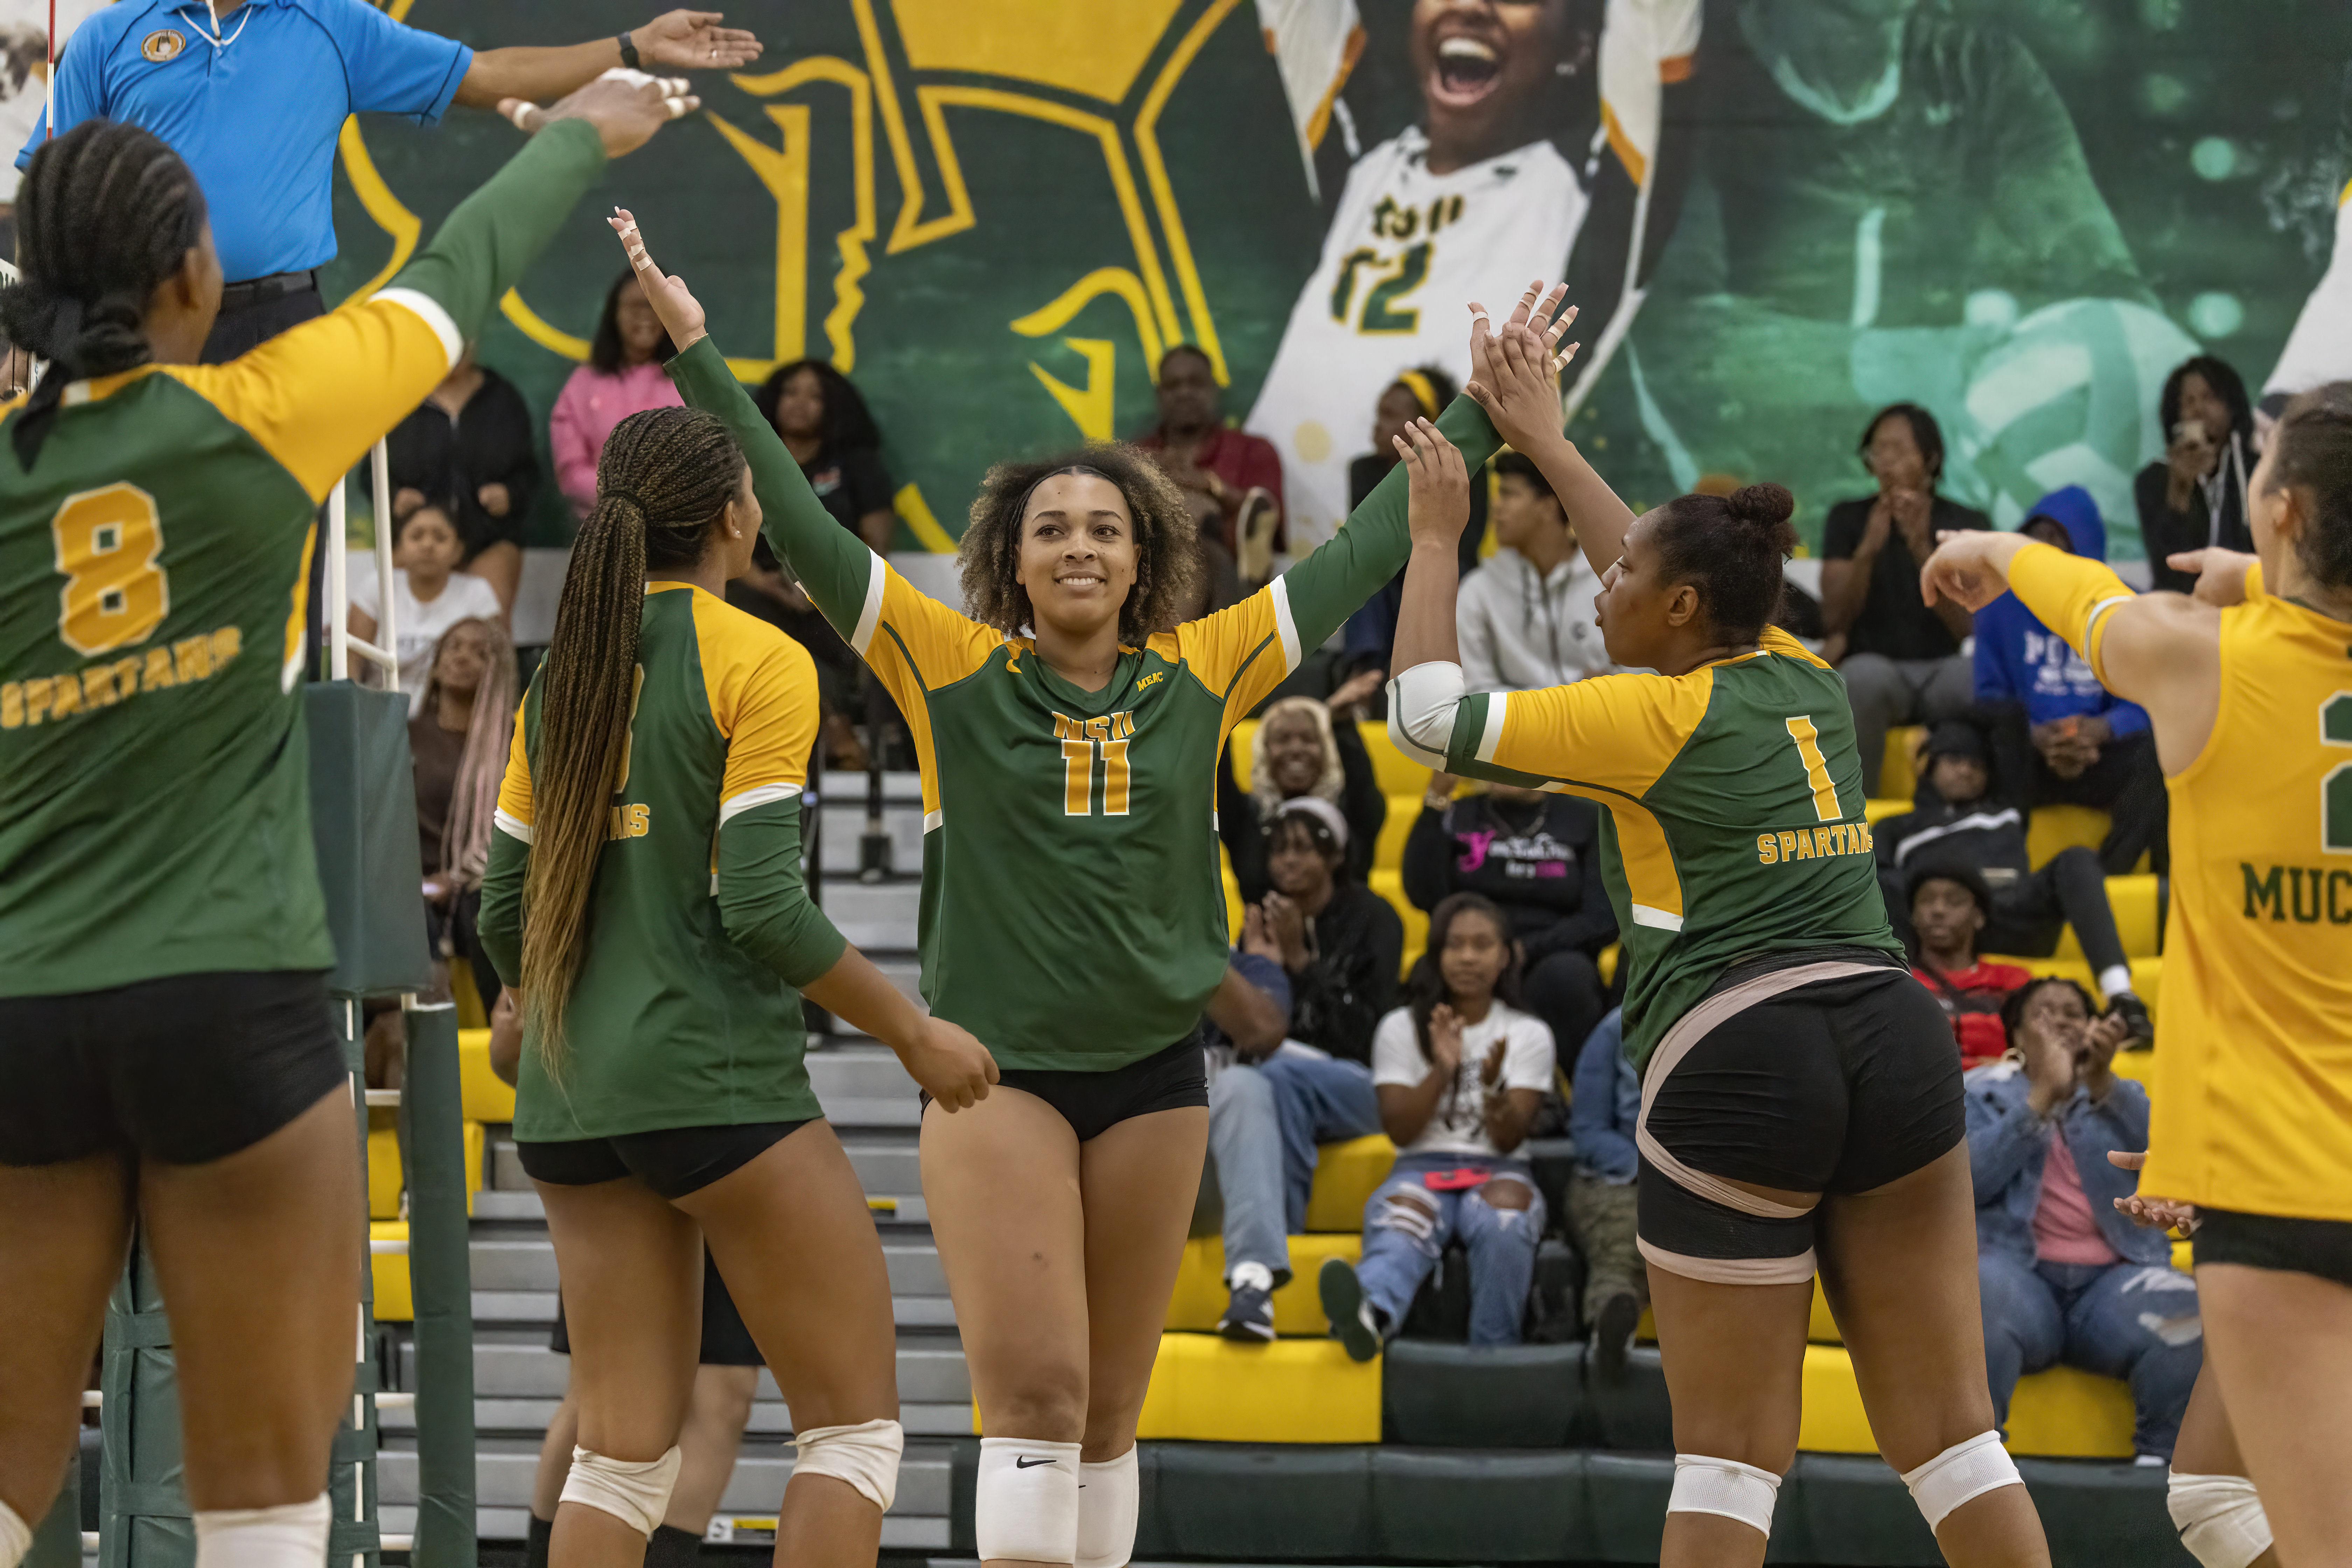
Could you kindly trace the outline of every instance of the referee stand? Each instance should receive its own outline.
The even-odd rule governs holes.
[[[331,1011],[350,1069],[355,1138],[364,1149],[371,1108],[398,1108],[411,1239],[369,1242],[369,1251],[407,1251],[414,1295],[417,1387],[412,1394],[380,1390],[368,1255],[352,1259],[360,1272],[352,1405],[333,1442],[326,1487],[332,1503],[327,1568],[377,1568],[383,1551],[406,1552],[420,1568],[470,1568],[477,1563],[472,1325],[459,1066],[454,1005],[416,1003],[431,978],[415,858],[415,808],[405,699],[398,690],[394,595],[383,593],[378,646],[350,637],[346,622],[345,492],[339,483],[326,507],[324,589],[330,679],[305,688],[314,838],[337,965],[327,980]],[[101,1413],[100,1531],[82,1531],[79,1453],[68,1469],[67,1486],[37,1534],[26,1568],[77,1568],[93,1549],[101,1568],[193,1568],[195,1538],[182,1471],[182,1436],[169,1323],[143,1240],[135,1237],[131,1256],[108,1305],[100,1392],[84,1397]],[[419,1503],[414,1536],[383,1536],[377,1510],[378,1411],[413,1404],[417,1435]],[[398,995],[408,1043],[404,1089],[368,1090],[363,1077],[362,1001]],[[391,532],[379,525],[373,547],[379,583],[392,584]],[[385,689],[364,689],[350,678],[353,654],[383,670]],[[372,456],[375,495],[387,495],[385,446],[379,440]]]

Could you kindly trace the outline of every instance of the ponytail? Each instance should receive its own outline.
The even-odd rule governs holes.
[[[733,439],[714,415],[668,406],[633,415],[617,425],[600,456],[597,501],[575,542],[544,668],[538,740],[531,761],[534,803],[532,854],[523,892],[522,981],[527,1024],[551,1077],[560,1079],[566,1053],[562,1023],[587,934],[590,892],[607,837],[611,805],[624,783],[639,683],[639,647],[646,571],[690,567],[708,548],[710,527],[740,487],[745,463]]]

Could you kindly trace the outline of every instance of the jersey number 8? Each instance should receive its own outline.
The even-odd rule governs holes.
[[[56,570],[68,579],[60,595],[59,637],[76,652],[89,658],[147,639],[163,621],[170,606],[167,578],[158,561],[163,546],[158,510],[151,494],[125,481],[68,497],[52,521]]]

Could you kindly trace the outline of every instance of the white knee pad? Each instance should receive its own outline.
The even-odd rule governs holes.
[[[1780,1478],[1768,1470],[1734,1460],[1677,1454],[1667,1512],[1715,1514],[1748,1524],[1769,1538]]]
[[[681,1450],[675,1445],[656,1461],[623,1462],[575,1446],[572,1464],[560,1500],[598,1509],[619,1519],[649,1539],[663,1520],[681,1464]]]
[[[1075,1568],[1124,1568],[1132,1556],[1139,1520],[1139,1501],[1138,1451],[1132,1447],[1126,1454],[1108,1461],[1081,1464],[1077,1532]]]
[[[2168,1479],[2168,1508],[2184,1545],[2205,1568],[2245,1568],[2273,1545],[2272,1531],[2253,1484],[2247,1479],[2232,1476],[2191,1474],[2173,1471]]]
[[[32,1535],[31,1527],[4,1500],[0,1500],[0,1568],[15,1568],[28,1552]]]
[[[331,1514],[329,1498],[324,1493],[307,1502],[249,1510],[197,1511],[194,1516],[197,1568],[317,1568],[325,1556]]]
[[[1070,1564],[1076,1562],[1079,1518],[1081,1445],[1076,1443],[983,1436],[977,1475],[975,1503],[975,1542],[981,1561],[1007,1560]]]
[[[1902,1473],[1902,1478],[1932,1531],[1951,1513],[1978,1496],[2002,1487],[2022,1484],[2022,1479],[1996,1431],[1988,1431],[1955,1445],[1911,1471]]]
[[[847,1483],[885,1512],[892,1506],[903,1447],[903,1428],[897,1420],[879,1419],[857,1425],[814,1428],[794,1433],[796,1458],[793,1474],[825,1475]]]

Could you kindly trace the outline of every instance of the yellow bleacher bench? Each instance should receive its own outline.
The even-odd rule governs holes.
[[[1388,871],[1400,873],[1406,840],[1423,808],[1423,796],[1417,795],[1386,796],[1386,816],[1376,843],[1372,865],[1375,871]]]
[[[388,1124],[371,1128],[366,1142],[369,1212],[372,1220],[398,1220],[404,1179],[395,1130]],[[487,1138],[483,1123],[470,1119],[462,1123],[468,1215],[472,1213],[474,1194],[481,1189]]]
[[[373,1253],[370,1259],[373,1298],[373,1315],[379,1321],[413,1321],[414,1313],[409,1261],[405,1252],[394,1253]],[[371,1241],[407,1240],[410,1227],[405,1221],[373,1221],[369,1227]]]
[[[462,1114],[468,1122],[509,1123],[514,1120],[515,1090],[498,1078],[491,1067],[489,1056],[490,1030],[486,1027],[460,1029],[458,1036]]]
[[[1316,1278],[1324,1260],[1337,1256],[1353,1264],[1360,1258],[1360,1235],[1332,1233],[1287,1237],[1293,1279],[1272,1294],[1276,1333],[1285,1336],[1327,1336],[1330,1328],[1317,1294]],[[1171,1331],[1213,1331],[1229,1300],[1223,1280],[1224,1255],[1220,1237],[1196,1237],[1188,1242],[1164,1325]]]
[[[1306,1215],[1306,1228],[1310,1233],[1360,1233],[1364,1205],[1392,1168],[1397,1152],[1392,1142],[1383,1134],[1373,1135],[1320,1146]]]
[[[2134,1409],[2127,1384],[2063,1366],[2021,1378],[2011,1400],[2006,1445],[2013,1454],[2049,1458],[2128,1459],[2133,1457]],[[1851,1360],[1842,1345],[1808,1344],[1805,1352],[1799,1447],[1814,1452],[1864,1454],[1876,1452],[1876,1445],[1864,1408]]]
[[[1163,1333],[1137,1433],[1142,1438],[1229,1442],[1345,1444],[1377,1444],[1381,1437],[1381,1362],[1354,1363],[1339,1342],[1328,1337],[1278,1340],[1271,1344],[1244,1344],[1209,1333]]]
[[[1403,925],[1403,944],[1400,974],[1407,973],[1427,945],[1428,915],[1412,904],[1402,889],[1401,871],[1374,869],[1368,879],[1370,890],[1383,898],[1397,912]]]

